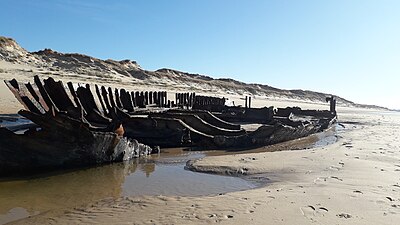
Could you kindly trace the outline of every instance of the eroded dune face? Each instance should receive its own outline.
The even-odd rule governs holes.
[[[28,52],[23,48],[13,39],[4,37],[0,37],[0,74],[1,78],[10,78],[10,74],[19,80],[30,79],[33,75],[52,76],[58,79],[66,78],[67,80],[75,82],[104,83],[118,87],[132,87],[133,84],[137,89],[141,89],[145,88],[154,90],[187,91],[201,93],[210,93],[229,96],[247,95],[252,96],[267,97],[270,99],[286,99],[291,100],[323,103],[327,94],[318,92],[299,90],[283,90],[266,85],[256,84],[248,84],[231,79],[215,79],[207,75],[193,74],[165,68],[154,71],[149,71],[141,68],[137,61],[125,60],[118,61],[109,59],[104,60],[77,53],[61,53],[50,49],[46,49],[35,52]],[[338,104],[344,106],[363,106],[339,97],[338,98]],[[240,104],[237,100],[235,104]]]

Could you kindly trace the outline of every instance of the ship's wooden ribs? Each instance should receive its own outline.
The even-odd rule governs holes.
[[[189,108],[193,107],[195,97],[195,93],[176,93],[175,96],[175,102],[177,107],[184,108],[184,107]]]
[[[44,111],[48,111],[49,109],[49,108],[41,95],[41,94],[36,92],[30,82],[29,82],[25,84],[26,87],[32,96],[38,103],[42,108]]]
[[[101,95],[100,90],[97,84],[95,86],[96,94],[100,102],[101,108],[102,106],[103,114],[106,115],[107,113],[107,108],[105,106],[103,99]]]
[[[99,110],[92,94],[90,90],[90,86],[88,84],[86,87],[82,87],[82,86],[77,88],[76,93],[77,97],[79,98],[80,102],[87,113],[89,113],[95,110],[98,111],[100,111]]]
[[[153,93],[151,90],[149,93],[149,104],[153,104]]]
[[[145,91],[144,96],[144,103],[145,105],[149,105],[149,99],[148,98],[149,96],[147,91]]]
[[[105,116],[99,112],[97,106],[95,102],[91,100],[92,92],[91,94],[90,89],[82,88],[84,87],[79,87],[77,90],[77,94],[79,98],[82,103],[82,107],[86,109],[87,114],[83,117],[87,119],[87,123],[88,123],[92,126],[100,127],[112,123],[111,119]]]
[[[116,106],[113,95],[112,89],[110,86],[108,89],[109,100],[112,107],[115,108]]]
[[[25,109],[30,110],[29,108],[21,98],[18,82],[14,79],[13,79],[9,81],[4,81],[6,85],[17,99],[24,107]]]
[[[139,107],[141,108],[145,108],[146,103],[145,105],[145,98],[144,93],[145,92],[141,91],[139,97],[140,95],[139,102]]]
[[[27,94],[30,94],[26,91],[22,91],[20,88],[20,84],[19,86],[18,82],[14,79],[10,81],[4,81],[5,83],[17,99],[24,107],[26,109],[32,111],[36,113],[43,113],[39,110],[42,109],[44,113],[44,111],[40,104],[31,96],[31,98],[28,97]]]
[[[168,106],[168,96],[166,91],[162,92],[164,93],[164,97],[163,102],[164,106]]]
[[[121,89],[120,92],[120,99],[122,104],[122,108],[126,109],[129,112],[133,112],[134,110],[134,106],[133,108],[131,97],[128,91],[127,93],[125,89]]]
[[[135,93],[136,92],[132,91],[131,92],[132,103],[133,107],[136,107],[137,106],[136,101]]]
[[[46,90],[41,82],[40,78],[36,75],[35,77],[34,75],[34,81],[36,85],[38,88],[39,92],[47,106],[48,109],[49,111],[52,106],[54,109],[54,110],[59,111],[55,104],[54,103],[50,98]]]
[[[112,113],[110,112],[113,111],[112,107],[111,106],[108,99],[108,94],[106,89],[103,85],[101,88],[101,92],[103,99],[108,111],[108,113]]]
[[[162,93],[160,90],[157,94],[157,105],[158,107],[162,107]]]
[[[135,106],[138,107],[139,107],[139,93],[137,90],[135,93]]]
[[[145,108],[146,107],[145,104],[145,98],[143,92],[139,93],[140,92],[135,92],[138,94],[136,98],[137,107],[141,108]]]
[[[153,104],[157,104],[158,93],[159,92],[155,91],[153,93]]]
[[[114,93],[115,91],[115,100],[116,104],[119,108],[123,108],[120,98],[119,91],[116,87]]]
[[[26,87],[34,99],[39,102],[39,100],[40,100],[38,95],[37,94],[34,90],[30,82],[29,82],[25,84]]]
[[[58,109],[63,111],[67,111],[74,108],[74,106],[71,100],[65,91],[62,81],[55,82],[53,78],[49,78],[44,80],[44,87],[50,98],[55,105]]]
[[[72,82],[68,82],[67,85],[70,92],[73,98],[73,99],[79,110],[80,111],[84,110],[80,101],[79,98],[78,98],[73,86]]]

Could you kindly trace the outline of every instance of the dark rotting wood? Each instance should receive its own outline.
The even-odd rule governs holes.
[[[39,100],[39,97],[33,88],[30,82],[29,82],[25,84],[26,87],[34,99],[39,102],[40,98]]]
[[[168,102],[167,92],[166,91],[163,92],[164,94],[163,98],[164,96],[163,102],[164,106],[167,106]]]
[[[133,101],[132,97],[133,99],[133,97],[128,90],[127,92],[126,90],[126,95],[129,103],[127,103],[131,106],[129,106],[131,110],[131,112],[134,112],[135,111]]]
[[[149,104],[153,104],[153,92],[151,91],[149,91]]]
[[[162,107],[161,103],[162,99],[161,101],[162,97],[162,94],[163,93],[159,92],[157,94],[157,105],[158,107]]]
[[[54,110],[58,111],[58,109],[55,105],[54,103],[50,98],[46,90],[41,82],[40,78],[36,75],[34,77],[34,82],[38,88],[39,92],[47,106],[48,110],[50,110],[51,107],[54,107]]]
[[[29,111],[36,113],[41,114],[40,110],[37,108],[27,96],[21,96],[21,99],[27,107]]]
[[[17,99],[24,107],[25,109],[29,110],[29,108],[27,104],[22,100],[21,95],[19,88],[18,82],[14,79],[10,81],[4,81],[6,85],[14,95]]]
[[[122,108],[126,109],[129,112],[133,112],[134,110],[131,99],[130,98],[129,92],[125,92],[127,91],[125,89],[121,89],[120,92],[120,99],[122,104]]]
[[[90,87],[78,87],[78,88],[76,92],[77,96],[79,99],[83,107],[86,111],[88,113],[95,111],[99,111],[99,110],[96,103],[94,98],[90,89]]]
[[[330,104],[330,112],[334,114],[335,116],[336,114],[336,98],[333,96],[329,96],[331,97],[326,97],[326,102],[329,102]]]
[[[108,93],[105,87],[103,85],[101,88],[102,95],[103,99],[108,111],[108,114],[110,114],[112,110],[112,108],[109,101],[108,97]]]
[[[146,108],[144,95],[139,95],[138,98],[138,107],[141,108]]]
[[[31,95],[38,103],[44,111],[48,111],[49,109],[48,105],[46,103],[41,95],[35,91],[31,83],[29,81],[26,85],[25,83],[26,88],[27,88]]]
[[[249,95],[248,104],[248,108],[251,108],[251,97]]]
[[[140,96],[139,91],[136,91],[135,94],[135,104],[138,108],[139,106],[139,94]]]
[[[96,83],[95,88],[95,90],[99,101],[103,111],[104,115],[107,114],[107,109],[104,104],[104,102],[99,89],[98,85]]]
[[[70,98],[66,92],[63,84],[62,81],[60,81],[56,82],[52,77],[48,77],[50,78],[44,80],[44,87],[48,94],[50,98],[57,107],[59,110],[66,111],[75,108],[75,107]]]
[[[109,86],[108,91],[109,99],[111,106],[115,108],[116,106],[113,95],[112,88],[110,87]]]
[[[79,110],[80,111],[84,110],[80,101],[79,98],[78,98],[74,88],[72,82],[68,82],[67,85],[75,103]]]
[[[149,99],[148,96],[149,98],[148,91],[145,91],[144,96],[145,100],[144,98],[145,104],[146,105],[150,104],[149,103]]]
[[[11,79],[13,80],[8,81],[11,86],[19,91],[20,90],[18,82],[16,79]]]
[[[157,104],[157,98],[158,94],[157,91],[154,91],[153,94],[153,104]]]
[[[115,100],[116,104],[119,108],[123,108],[122,105],[120,98],[120,96],[119,91],[116,87],[114,93],[115,91]]]
[[[145,98],[144,93],[142,90],[139,95],[140,99],[139,97],[140,102],[139,100],[139,106],[140,108],[144,108],[145,104]]]
[[[132,101],[133,107],[136,107],[137,106],[136,101],[135,92],[132,91],[131,94]]]

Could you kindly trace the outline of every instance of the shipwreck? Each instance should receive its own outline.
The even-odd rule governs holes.
[[[25,109],[18,113],[30,122],[16,126],[0,127],[0,173],[21,172],[32,169],[62,168],[122,161],[158,152],[160,147],[188,147],[196,149],[233,150],[254,148],[300,138],[327,129],[336,121],[335,98],[329,96],[326,100],[330,102],[330,110],[303,110],[297,107],[273,109],[273,107],[251,108],[251,97],[247,98],[245,106],[225,106],[225,98],[195,95],[197,93],[175,93],[175,99],[170,99],[166,91],[134,91],[87,84],[75,84],[68,82],[65,86],[62,81],[55,81],[52,77],[42,80],[36,75],[33,83],[21,83],[13,79],[5,83]],[[243,124],[258,124],[257,129],[244,129]]]

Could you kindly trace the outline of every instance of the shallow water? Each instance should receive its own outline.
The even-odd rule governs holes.
[[[0,181],[0,224],[51,210],[65,209],[89,204],[105,198],[116,198],[126,196],[151,195],[171,195],[188,196],[209,195],[249,189],[256,187],[256,183],[239,178],[191,172],[184,169],[185,162],[189,159],[203,157],[204,153],[185,152],[180,149],[172,149],[165,153],[142,160],[136,160],[124,163],[120,163],[55,174],[44,174],[36,177],[14,180],[6,180]]]

